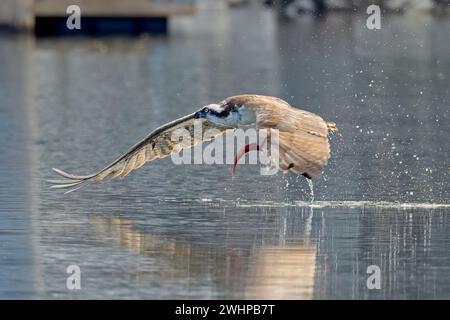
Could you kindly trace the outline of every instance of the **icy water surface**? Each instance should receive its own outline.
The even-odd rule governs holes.
[[[334,14],[321,21],[305,16],[290,23],[276,20],[271,11],[244,8],[225,15],[211,8],[202,10],[193,18],[180,18],[173,23],[170,37],[79,39],[35,39],[27,37],[1,36],[0,44],[0,298],[285,298],[289,299],[392,298],[450,298],[450,164],[449,86],[450,71],[450,20],[423,14],[416,16],[386,16],[381,31],[367,31],[362,17]],[[205,105],[239,93],[256,93],[278,96],[337,123],[341,133],[332,137],[333,155],[323,176],[314,181],[314,204],[310,204],[309,186],[302,176],[260,176],[257,166],[239,166],[236,177],[230,177],[230,166],[187,165],[175,167],[169,159],[155,161],[122,180],[87,187],[67,195],[49,189],[43,179],[55,178],[50,169],[55,166],[77,174],[90,174],[123,152],[153,128]],[[66,290],[66,267],[75,264],[81,266],[81,291]],[[367,270],[369,265],[378,265],[381,271],[381,290],[367,290]]]

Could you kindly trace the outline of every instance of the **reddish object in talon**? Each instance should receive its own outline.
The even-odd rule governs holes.
[[[245,155],[247,153],[255,150],[259,151],[260,149],[259,145],[255,143],[251,143],[253,144],[248,144],[241,148],[236,155],[234,159],[234,164],[233,168],[231,172],[231,176],[233,176],[235,175],[235,171],[237,164],[241,157]]]

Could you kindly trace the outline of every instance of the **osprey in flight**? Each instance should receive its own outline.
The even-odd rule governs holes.
[[[197,139],[194,134],[194,121],[201,121],[203,134],[207,129],[215,129],[219,136],[227,130],[248,126],[252,126],[257,129],[278,129],[278,168],[284,172],[291,171],[309,178],[320,175],[330,156],[330,148],[327,133],[337,131],[335,123],[331,122],[326,122],[316,114],[295,108],[279,98],[259,95],[240,95],[230,97],[219,103],[208,105],[196,112],[168,123],[156,129],[150,133],[141,141],[136,144],[127,152],[96,173],[86,176],[72,175],[58,169],[53,168],[54,171],[65,178],[65,180],[49,180],[48,182],[53,184],[50,188],[69,188],[69,192],[76,190],[81,187],[83,183],[90,181],[94,182],[126,176],[132,171],[141,167],[144,163],[169,156],[173,152],[179,152],[184,148],[215,138],[210,136],[201,135],[201,140]],[[193,138],[189,146],[183,145],[179,142],[172,140],[172,134],[179,128],[188,130]],[[233,175],[238,160],[246,153],[252,150],[260,150],[260,144],[249,144],[240,149],[234,159]]]

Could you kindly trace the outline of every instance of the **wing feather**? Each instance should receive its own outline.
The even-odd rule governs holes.
[[[259,128],[271,128],[279,130],[279,153],[278,151],[280,169],[284,171],[290,170],[311,177],[320,175],[330,156],[330,148],[328,138],[328,127],[326,122],[319,116],[310,112],[290,107],[284,105],[275,110],[273,109],[265,113],[263,108],[260,112],[257,124]]]
[[[125,176],[144,165],[145,163],[160,158],[168,157],[172,152],[179,152],[185,148],[189,148],[199,143],[214,139],[218,135],[223,134],[230,127],[218,127],[204,119],[195,119],[194,114],[191,114],[166,124],[158,128],[149,134],[142,140],[129,149],[127,152],[96,173],[87,176],[73,175],[56,168],[53,169],[56,173],[68,179],[65,180],[48,180],[48,182],[53,184],[50,188],[68,188],[75,187],[79,188],[81,184],[89,181],[96,182],[108,179],[112,179]],[[172,134],[179,128],[184,128],[188,130],[192,138],[187,146],[185,141],[172,141]],[[216,129],[217,134],[215,137],[210,135],[205,136],[205,131],[212,128]],[[201,125],[202,132],[196,137],[194,137],[195,124]]]

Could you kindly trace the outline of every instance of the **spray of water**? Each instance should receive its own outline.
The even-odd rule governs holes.
[[[315,202],[314,201],[314,192],[312,179],[307,179],[308,184],[310,191],[310,193],[311,203]]]
[[[288,207],[309,208],[369,208],[392,209],[450,209],[450,203],[446,203],[406,202],[406,203],[391,201],[373,201],[331,200],[323,201],[319,200],[312,203],[309,201],[289,201],[285,202],[281,201],[258,200],[239,202],[241,201],[233,201],[229,199],[217,198],[203,198],[199,199],[185,200],[188,201],[194,201],[204,203],[211,203],[218,204],[225,207],[259,207],[282,208]],[[180,201],[177,199],[173,200],[169,199],[164,199],[165,202]]]

